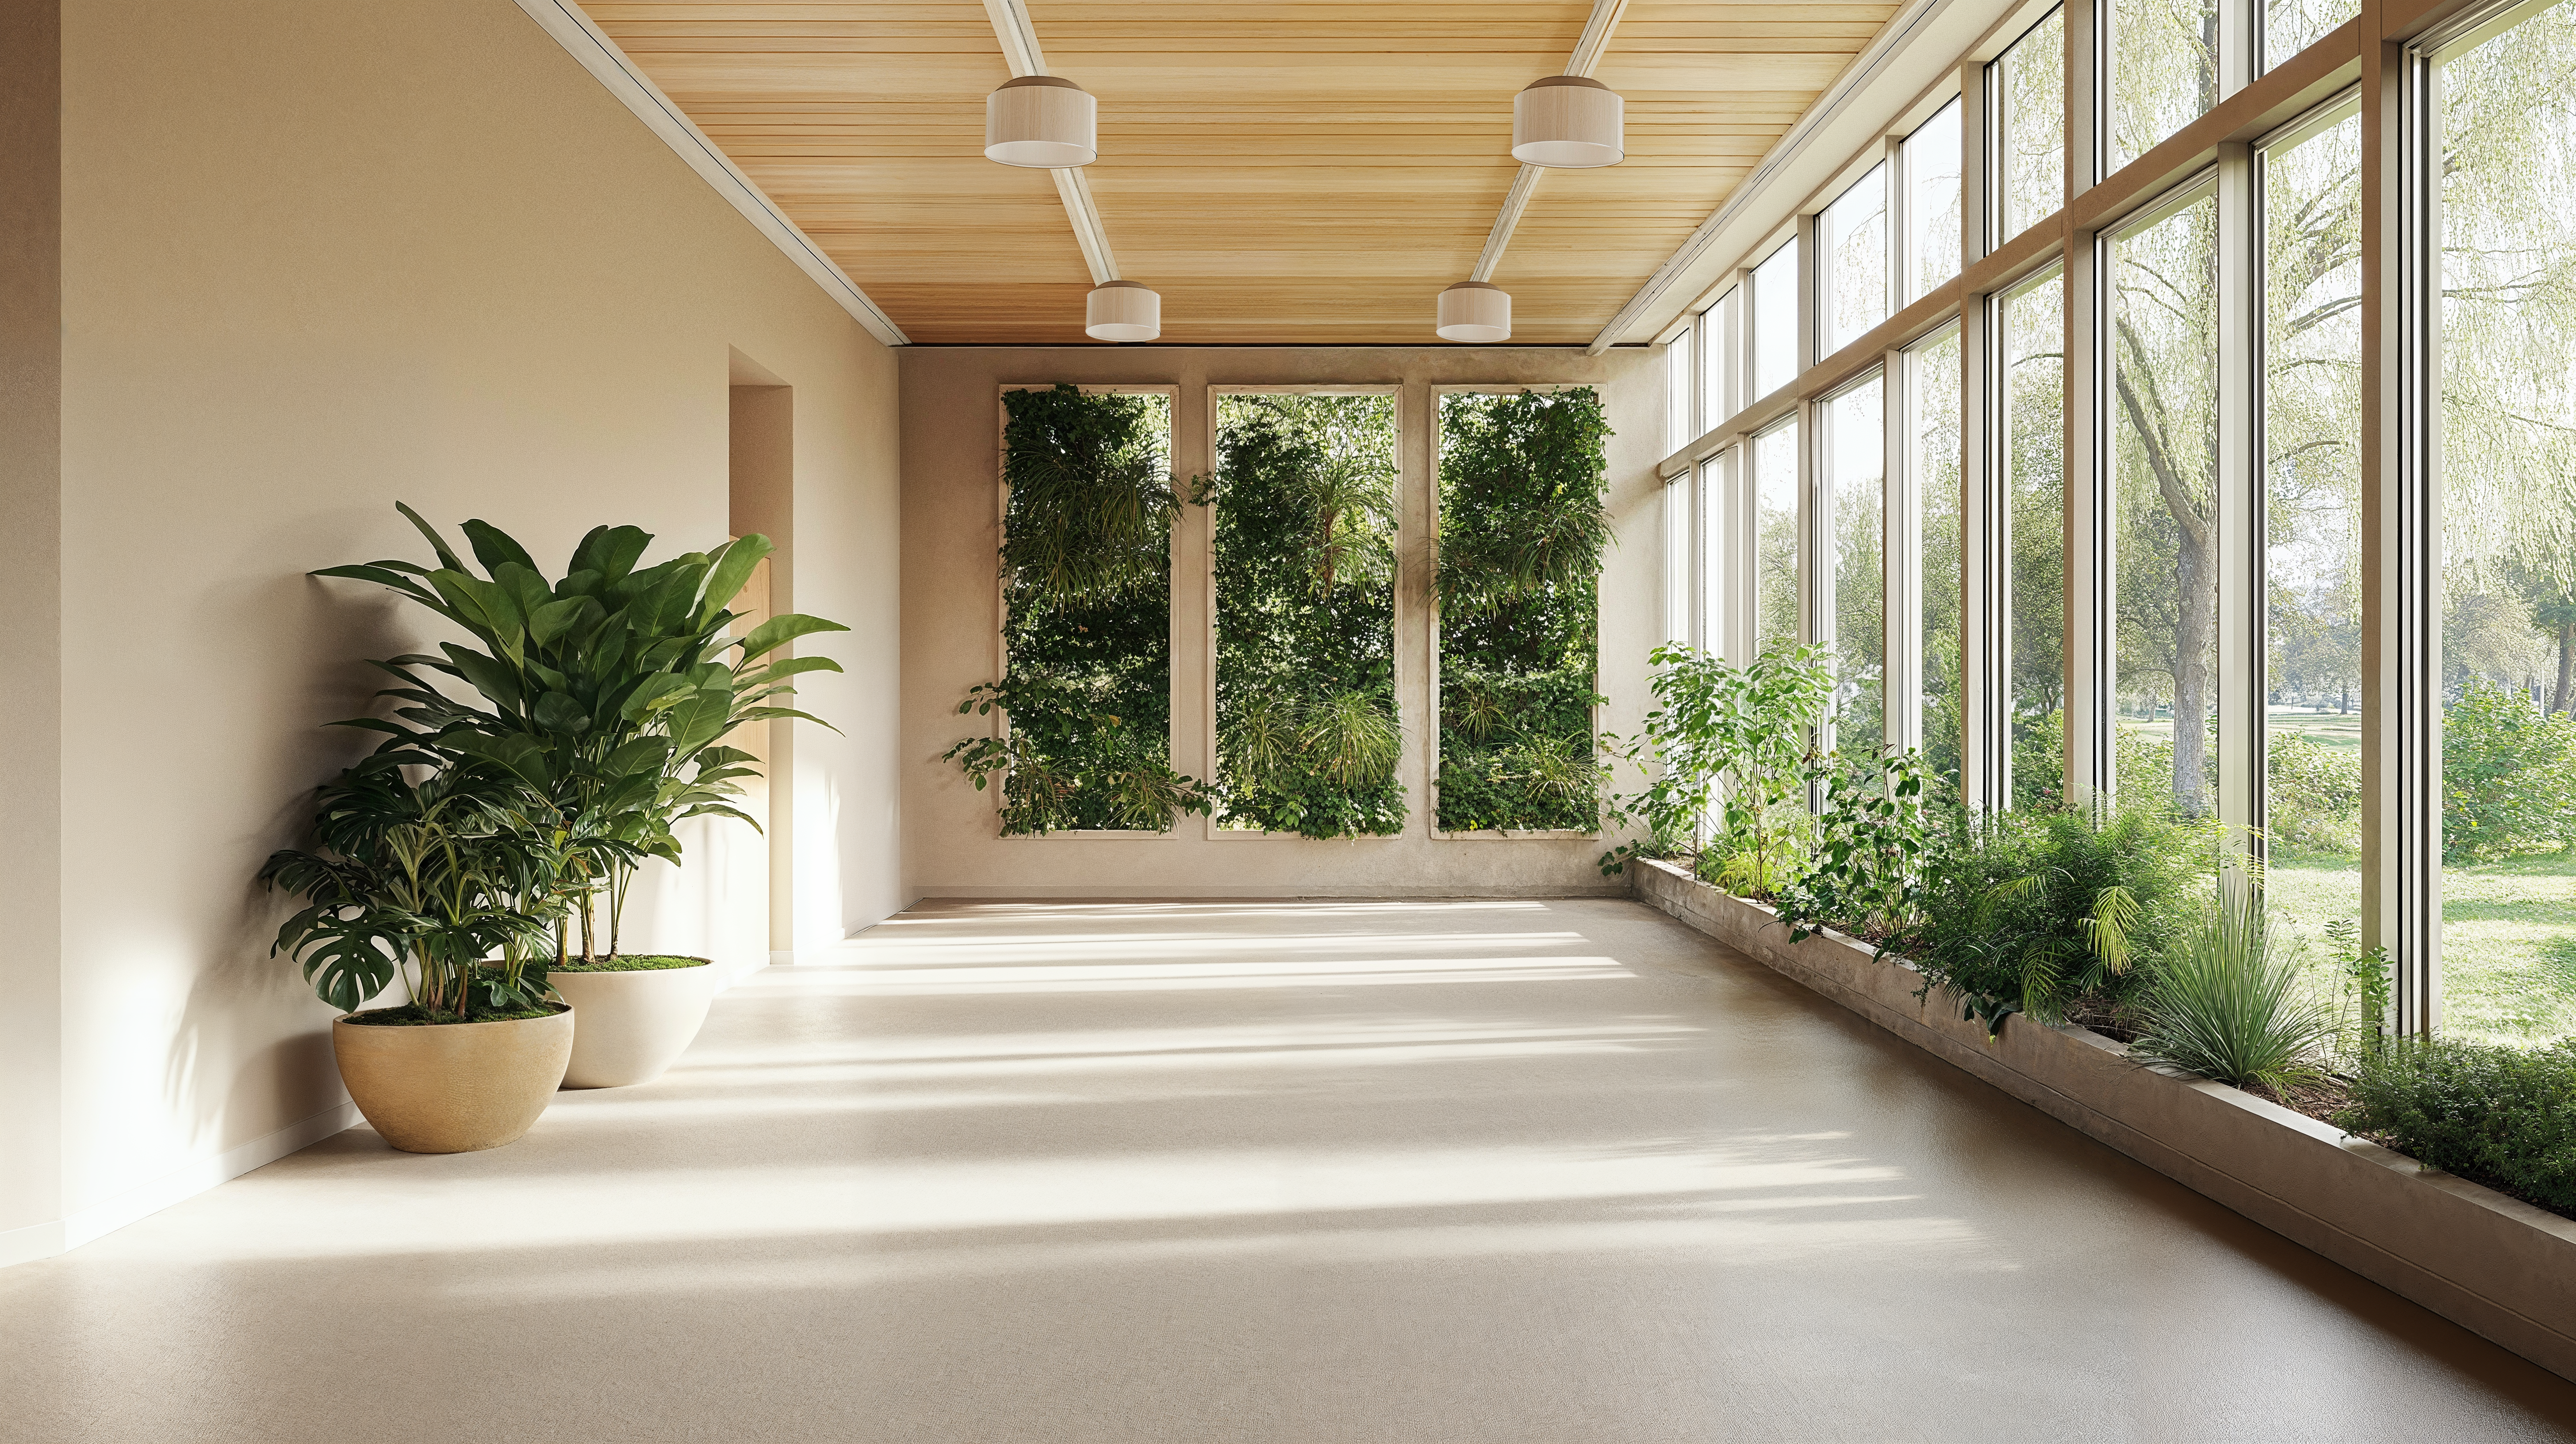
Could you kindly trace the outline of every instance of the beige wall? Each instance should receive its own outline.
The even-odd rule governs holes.
[[[903,766],[907,880],[925,896],[1232,896],[1618,892],[1625,886],[1598,873],[1599,840],[1448,840],[1430,836],[1431,758],[1420,729],[1431,695],[1427,546],[1432,387],[1445,384],[1581,382],[1601,386],[1616,435],[1609,444],[1610,507],[1618,530],[1601,591],[1603,726],[1633,733],[1644,709],[1646,652],[1662,638],[1661,489],[1652,469],[1664,453],[1664,356],[1632,348],[1593,358],[1574,350],[1498,348],[914,348],[901,352],[904,444]],[[998,624],[995,571],[1000,386],[1063,381],[1086,384],[1178,384],[1174,466],[1184,476],[1210,470],[1208,386],[1271,384],[1400,384],[1404,545],[1398,618],[1399,694],[1407,741],[1400,765],[1411,808],[1407,831],[1390,839],[1211,838],[1204,819],[1186,818],[1163,839],[1001,838],[993,795],[976,790],[937,755],[974,725],[953,710],[971,684],[993,678]],[[1204,509],[1187,508],[1176,540],[1174,764],[1186,774],[1209,776],[1207,603],[1202,562],[1209,539]]]
[[[400,497],[444,525],[481,515],[517,534],[550,565],[594,522],[635,522],[658,534],[656,557],[726,536],[729,355],[734,349],[794,389],[797,603],[857,628],[811,649],[841,658],[851,675],[817,680],[803,700],[845,730],[799,739],[797,945],[827,944],[902,903],[895,824],[896,374],[893,359],[507,0],[62,0],[60,644],[60,947],[13,929],[10,963],[59,977],[61,1175],[48,1220],[9,1193],[0,1228],[61,1227],[74,1243],[344,1118],[327,1044],[327,1011],[265,944],[282,911],[250,881],[266,852],[298,838],[310,789],[366,745],[320,724],[361,711],[374,684],[357,659],[419,647],[425,619],[364,585],[306,578],[307,568],[422,550],[390,508]],[[721,850],[763,845],[747,834],[702,837],[705,862],[640,886],[629,941],[690,952],[742,947],[731,913],[767,900],[726,896]],[[11,713],[5,755],[16,768],[49,719]],[[48,857],[9,857],[11,887],[42,884]],[[0,1114],[42,1102],[10,1072]],[[43,508],[12,479],[11,522]],[[9,704],[21,708],[45,683],[18,677]]]

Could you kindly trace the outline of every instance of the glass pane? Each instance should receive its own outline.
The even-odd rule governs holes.
[[[2576,283],[2576,17],[2576,7],[2559,6],[2443,61],[2438,70],[2441,161],[2440,482],[2442,488],[2444,856],[2442,1028],[2448,1036],[2535,1042],[2576,1033],[2576,914],[2568,909],[2569,876],[2576,873],[2576,814],[2564,802],[2576,772],[2576,680],[2569,655],[2576,638]]]
[[[1957,795],[1962,741],[1961,562],[1961,347],[1959,330],[1954,326],[1908,352],[1911,475],[1921,515],[1921,731],[1926,781],[1942,795]]]
[[[2063,566],[2064,475],[2062,275],[2052,273],[2006,297],[2002,309],[2005,492],[2008,500],[2011,749],[2010,772],[2012,806],[2048,805],[2061,798],[2063,789]]]
[[[1888,313],[1889,268],[1886,169],[1882,163],[1847,190],[1819,217],[1820,245],[1824,252],[1819,352],[1828,355],[1855,340],[1885,319]]]
[[[1849,758],[1878,756],[1885,744],[1884,642],[1885,612],[1883,540],[1885,419],[1883,375],[1838,393],[1823,406],[1825,513],[1830,519],[1833,550],[1831,581],[1836,675],[1835,712],[1836,746]]]
[[[1703,430],[1719,425],[1733,415],[1737,407],[1731,393],[1732,374],[1737,355],[1736,320],[1738,313],[1738,292],[1730,289],[1702,314],[1697,324],[1707,337],[1702,353],[1702,406]]]
[[[2111,57],[2112,119],[2108,164],[2117,170],[2211,108],[2217,100],[2217,40],[2220,10],[2217,0],[2113,0]]]
[[[2264,17],[2264,68],[2274,67],[2360,14],[2360,0],[2268,0]]]
[[[1695,486],[1693,473],[1686,471],[1664,484],[1665,519],[1666,637],[1668,641],[1687,644],[1693,641],[1694,579],[1692,571],[1696,537],[1692,503]]]
[[[1741,560],[1727,555],[1726,498],[1731,494],[1726,480],[1732,475],[1739,451],[1731,446],[1699,467],[1699,507],[1697,512],[1700,536],[1700,647],[1724,655],[1732,644],[1727,628],[1729,590],[1740,585]]]
[[[2113,553],[2115,560],[2115,794],[2129,804],[2167,804],[2184,815],[2204,815],[2214,808],[2216,771],[2218,517],[2216,513],[2216,200],[2205,197],[2158,221],[2114,238],[2111,248],[2113,384]]]
[[[1751,282],[1753,289],[1753,401],[1765,396],[1794,380],[1799,368],[1797,341],[1798,302],[1797,291],[1797,245],[1795,241],[1780,249],[1753,271]]]
[[[2262,157],[2265,245],[2266,816],[2265,904],[2274,921],[2308,939],[2312,958],[2328,959],[2327,923],[2360,918],[2360,769],[2361,477],[2359,117]]]
[[[1798,638],[1798,569],[1797,424],[1791,420],[1753,439],[1755,629],[1754,642],[1757,649],[1780,639]]]
[[[1664,449],[1667,454],[1680,449],[1700,433],[1694,405],[1697,393],[1695,328],[1685,327],[1665,348],[1667,375],[1667,439]]]
[[[1956,98],[1920,126],[1903,142],[1902,155],[1908,192],[1907,246],[1912,274],[1910,297],[1924,296],[1959,272],[1962,260],[1961,211],[1961,104]]]
[[[2062,207],[2065,195],[2064,28],[2062,11],[2054,10],[1996,61],[2001,111],[2000,144],[2002,239],[2008,239]]]

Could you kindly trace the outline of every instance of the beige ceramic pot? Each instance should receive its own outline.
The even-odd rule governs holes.
[[[425,1026],[374,1026],[336,1020],[333,1029],[334,1050],[345,1085],[370,1124],[395,1148],[413,1153],[455,1153],[499,1147],[522,1138],[546,1107],[564,1075],[576,1038],[573,1012],[568,1010],[543,1018]]]
[[[547,981],[573,1006],[579,1019],[563,1086],[575,1088],[617,1087],[648,1082],[660,1076],[692,1042],[702,1026],[717,988],[717,970],[705,959],[691,967],[599,972],[550,971]]]

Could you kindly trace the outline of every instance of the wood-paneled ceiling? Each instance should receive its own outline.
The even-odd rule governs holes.
[[[1434,297],[1468,276],[1518,167],[1509,154],[1513,96],[1532,80],[1562,72],[1593,7],[1586,0],[1027,0],[1048,67],[1098,97],[1100,158],[1086,170],[1121,273],[1162,293],[1165,344],[1433,343]],[[583,0],[591,19],[918,343],[1080,344],[1089,274],[1050,176],[982,157],[984,97],[1010,75],[981,0]],[[1626,98],[1628,159],[1614,168],[1546,173],[1493,279],[1513,294],[1515,343],[1585,344],[1741,179],[1894,12],[1894,4],[1631,0],[1595,75]]]

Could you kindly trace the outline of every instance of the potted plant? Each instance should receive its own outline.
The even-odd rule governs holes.
[[[555,835],[520,807],[525,790],[505,773],[409,747],[378,751],[319,790],[317,851],[281,850],[260,872],[264,883],[302,896],[308,904],[281,927],[272,951],[297,956],[320,997],[344,1013],[332,1027],[335,1056],[350,1094],[370,1123],[396,1149],[421,1153],[465,1152],[499,1146],[523,1137],[561,1083],[574,1043],[574,1013],[546,991],[554,919],[563,907],[564,854]],[[398,980],[408,983],[409,1002],[369,1010],[363,1006]]]
[[[652,536],[634,527],[595,527],[574,550],[563,577],[549,582],[519,542],[479,519],[462,524],[480,575],[414,510],[398,507],[431,545],[437,566],[389,560],[316,572],[384,584],[461,628],[476,642],[376,663],[401,683],[382,694],[404,703],[392,719],[355,719],[349,725],[390,733],[387,746],[437,749],[500,770],[519,782],[565,849],[569,903],[558,925],[551,983],[579,1017],[567,1086],[621,1086],[657,1078],[697,1035],[719,981],[709,959],[621,951],[622,910],[638,868],[651,857],[683,861],[676,824],[703,815],[760,824],[732,804],[757,759],[721,740],[746,723],[813,717],[779,703],[798,673],[842,670],[828,658],[772,658],[795,637],[848,628],[813,616],[782,613],[735,637],[732,603],[772,545],[758,534],[638,569]]]

